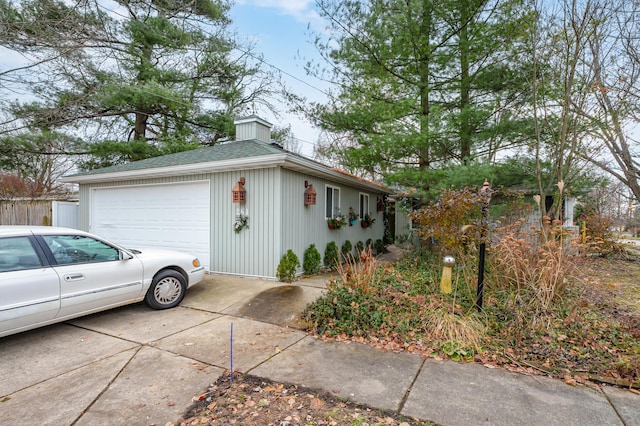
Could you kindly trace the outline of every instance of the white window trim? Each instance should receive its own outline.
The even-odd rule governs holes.
[[[340,203],[341,189],[340,187],[328,184],[325,184],[324,199],[325,197],[325,219],[329,219],[331,217],[335,217],[335,215],[340,209]],[[332,207],[331,216],[326,216],[327,208],[327,196],[326,196],[328,188],[332,188],[332,199],[333,203]],[[335,197],[334,197],[336,189],[338,191],[337,204]]]
[[[370,213],[370,208],[369,210],[370,204],[370,200],[371,198],[369,193],[365,193],[361,192],[359,193],[358,202],[358,209],[360,210],[361,206],[361,200],[362,196],[366,196],[366,211],[360,211],[359,212],[359,220],[363,220],[365,214]]]

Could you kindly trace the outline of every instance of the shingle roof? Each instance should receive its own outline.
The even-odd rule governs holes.
[[[128,163],[93,170],[76,174],[68,177],[94,175],[155,168],[176,166],[216,161],[228,160],[269,155],[280,154],[284,152],[282,148],[253,139],[220,144],[208,147],[161,156]]]

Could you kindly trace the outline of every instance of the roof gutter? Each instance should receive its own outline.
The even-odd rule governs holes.
[[[384,186],[350,176],[329,168],[324,165],[302,157],[286,153],[272,154],[238,159],[220,160],[198,163],[160,167],[92,174],[64,176],[62,182],[83,184],[111,182],[135,179],[147,179],[171,176],[210,173],[218,173],[232,171],[278,167],[282,167],[287,169],[341,183],[375,192],[394,193],[391,189]]]

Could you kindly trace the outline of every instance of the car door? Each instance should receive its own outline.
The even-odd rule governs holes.
[[[84,235],[65,234],[61,235],[44,235],[40,237],[51,253],[55,261],[53,268],[57,273],[60,279],[61,291],[61,304],[58,318],[62,318],[84,314],[128,303],[141,298],[143,286],[143,268],[140,260],[103,241]]]
[[[32,236],[0,237],[0,336],[9,334],[41,324],[54,319],[60,309],[60,284],[58,275],[52,268],[46,265],[46,258]]]

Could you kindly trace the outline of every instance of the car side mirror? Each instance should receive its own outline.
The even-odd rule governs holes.
[[[129,260],[134,258],[135,257],[131,254],[123,250],[119,250],[119,256],[120,260]]]

